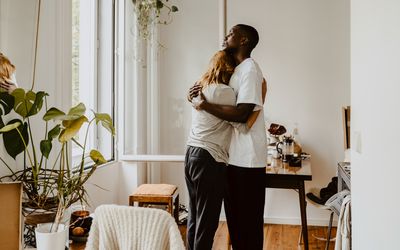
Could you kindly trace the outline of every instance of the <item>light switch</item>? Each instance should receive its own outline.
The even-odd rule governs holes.
[[[362,152],[362,139],[361,132],[357,131],[354,131],[353,136],[353,138],[352,138],[354,145],[353,143],[356,152],[361,154]]]

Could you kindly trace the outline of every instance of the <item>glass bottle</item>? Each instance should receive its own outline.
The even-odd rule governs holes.
[[[293,135],[294,143],[294,154],[297,154],[297,156],[300,156],[302,152],[301,142],[300,141],[300,136],[298,130],[298,123],[294,123],[294,127],[292,135]]]

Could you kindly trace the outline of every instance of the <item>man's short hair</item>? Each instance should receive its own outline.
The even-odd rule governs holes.
[[[248,25],[242,24],[238,24],[234,26],[238,28],[239,28],[240,31],[242,35],[248,38],[249,42],[249,44],[248,44],[251,49],[254,49],[258,43],[259,39],[259,36],[257,30],[253,27]]]

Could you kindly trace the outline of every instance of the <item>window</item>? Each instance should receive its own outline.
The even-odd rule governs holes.
[[[91,109],[97,112],[110,114],[114,119],[114,1],[110,0],[72,0],[72,104],[75,105],[82,101],[86,106],[89,117]],[[114,140],[111,135],[99,126],[93,126],[90,130],[87,145],[87,149],[98,148],[107,160],[114,160]],[[77,145],[73,145],[72,152],[73,162],[75,163],[80,160],[81,149]],[[78,141],[83,142],[86,129],[81,129],[81,133],[77,137]]]

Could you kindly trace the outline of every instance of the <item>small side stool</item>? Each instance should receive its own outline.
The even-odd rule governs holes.
[[[129,196],[129,205],[134,207],[134,203],[137,202],[139,207],[145,207],[151,205],[158,205],[162,204],[167,205],[167,210],[175,219],[177,223],[179,219],[179,195],[177,186],[168,184],[142,184],[135,190],[133,194]]]

